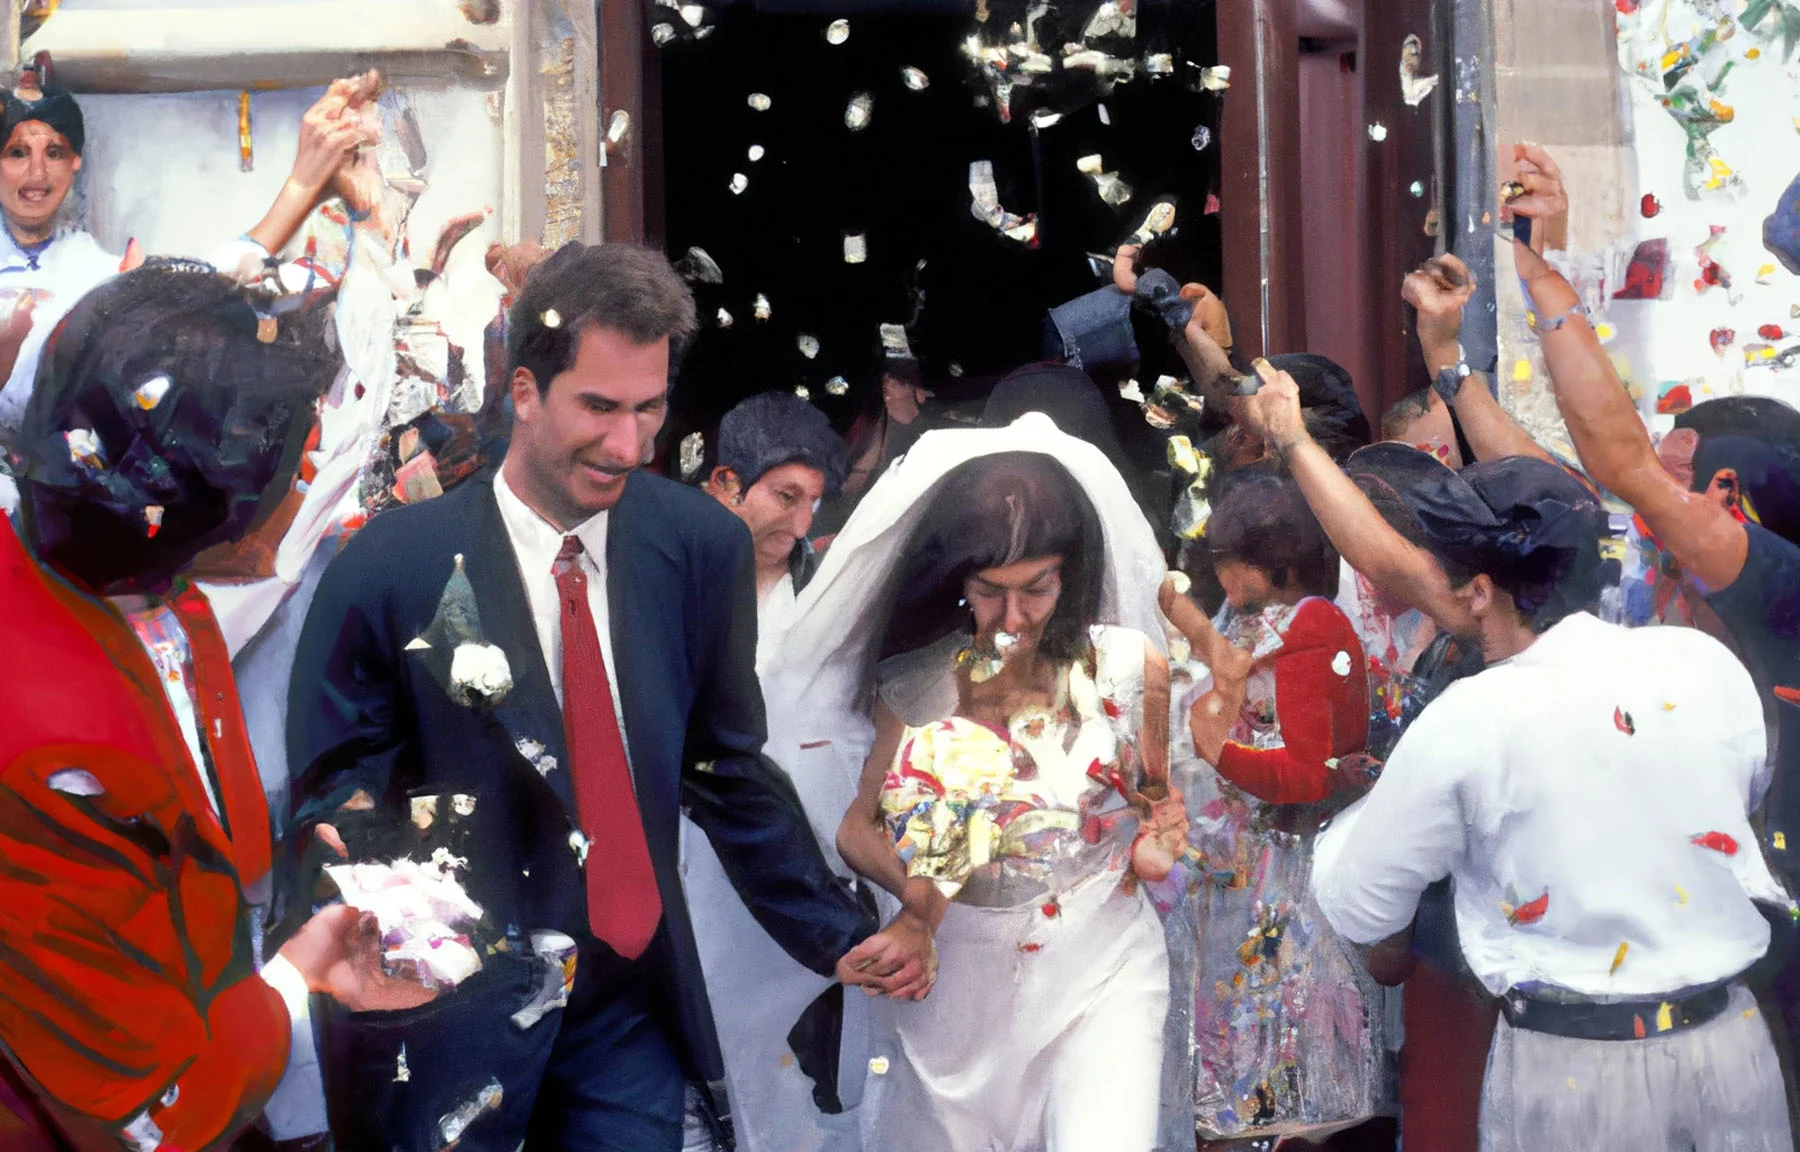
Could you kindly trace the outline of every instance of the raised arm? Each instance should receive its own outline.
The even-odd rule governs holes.
[[[1434,379],[1434,393],[1451,406],[1477,460],[1492,460],[1515,455],[1536,457],[1554,463],[1553,458],[1500,406],[1483,374],[1443,376],[1446,369],[1456,369],[1463,359],[1459,339],[1462,311],[1477,287],[1466,265],[1454,255],[1444,254],[1426,262],[1406,277],[1402,290],[1403,299],[1417,310],[1417,334],[1427,369]]]
[[[1579,298],[1573,287],[1532,249],[1515,241],[1513,246],[1516,264],[1539,320],[1538,331],[1557,403],[1584,469],[1595,482],[1635,508],[1655,536],[1674,554],[1684,570],[1715,592],[1730,586],[1742,572],[1748,552],[1747,532],[1724,507],[1687,488],[1663,468],[1648,434],[1606,353],[1579,307]]]
[[[245,235],[269,254],[279,253],[330,190],[334,177],[356,148],[370,142],[360,110],[379,89],[379,81],[372,73],[362,78],[334,80],[323,97],[302,116],[297,151],[290,175],[263,218]]]
[[[1210,404],[1225,406],[1233,392],[1230,382],[1235,374],[1230,355],[1232,336],[1228,314],[1219,298],[1202,285],[1190,284],[1183,287],[1183,296],[1194,300],[1195,308],[1185,329],[1171,337],[1179,354],[1188,368],[1198,393]]]
[[[1431,617],[1440,628],[1457,635],[1467,635],[1475,625],[1466,605],[1456,596],[1439,563],[1396,532],[1350,478],[1308,434],[1302,421],[1298,390],[1291,378],[1261,359],[1255,365],[1263,386],[1243,403],[1244,418],[1284,460],[1323,528],[1345,561],[1388,594]]]

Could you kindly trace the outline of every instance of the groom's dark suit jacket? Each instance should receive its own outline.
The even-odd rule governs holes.
[[[562,721],[516,560],[488,477],[477,477],[438,499],[376,516],[329,566],[311,608],[296,659],[288,722],[297,819],[289,843],[305,843],[313,824],[340,820],[339,805],[361,789],[402,828],[412,796],[474,796],[468,886],[490,931],[516,930],[470,982],[420,1010],[332,1017],[326,1041],[328,1083],[354,1085],[356,1109],[408,1114],[380,1125],[386,1134],[406,1130],[429,1148],[440,1118],[495,1078],[509,1108],[529,1107],[555,1034],[558,1012],[526,1029],[509,1019],[541,983],[541,965],[519,957],[518,942],[533,929],[554,929],[588,943],[585,888],[570,835],[578,826]],[[874,931],[875,923],[823,860],[790,779],[761,754],[766,719],[754,666],[756,611],[752,543],[742,523],[705,494],[650,474],[635,473],[609,517],[605,562],[614,669],[639,806],[666,916],[649,954],[654,1003],[693,1076],[722,1080],[721,1060],[678,871],[678,826],[684,810],[708,836],[740,895],[769,934],[806,966],[828,975],[841,955]],[[407,648],[430,627],[458,554],[473,588],[483,640],[505,652],[514,686],[492,709],[459,704],[448,691],[448,645]],[[608,844],[593,843],[588,866],[606,866]],[[401,1044],[407,1044],[407,1072],[396,1074]]]

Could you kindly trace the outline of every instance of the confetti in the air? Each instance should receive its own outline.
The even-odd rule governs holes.
[[[704,249],[697,247],[690,247],[684,255],[675,264],[675,269],[683,278],[693,281],[711,284],[721,284],[723,280],[722,269]]]
[[[1423,59],[1422,42],[1416,34],[1409,34],[1403,42],[1399,71],[1403,99],[1408,106],[1417,107],[1438,86],[1439,78],[1436,74],[1424,76],[1419,75]]]
[[[844,119],[846,127],[853,132],[860,131],[867,127],[871,119],[873,99],[872,95],[866,92],[859,92],[853,96],[846,108]]]
[[[138,406],[145,411],[155,408],[169,391],[172,383],[167,375],[158,375],[146,381],[135,390],[134,397]]]

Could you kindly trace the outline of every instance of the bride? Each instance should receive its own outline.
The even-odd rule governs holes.
[[[845,1060],[841,1089],[848,1103],[862,1093],[861,1140],[868,1149],[1150,1149],[1155,1143],[1170,978],[1162,928],[1137,880],[1166,876],[1186,834],[1179,796],[1167,787],[1169,687],[1157,595],[1166,569],[1152,533],[1120,476],[1096,449],[1030,414],[1006,429],[931,432],[887,473],[854,513],[782,631],[764,639],[760,662],[770,713],[769,755],[791,772],[822,842],[900,903],[897,918],[935,932],[942,966],[899,999],[876,1004],[866,1051]],[[739,1126],[754,1131],[768,1102],[735,1098]],[[839,974],[856,984],[859,962],[881,971],[882,957],[851,955]],[[722,1038],[752,1006],[720,1005]]]

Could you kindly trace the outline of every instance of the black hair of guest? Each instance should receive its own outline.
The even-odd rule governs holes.
[[[662,253],[639,246],[617,243],[594,245],[571,242],[558,249],[533,269],[508,311],[507,370],[509,377],[521,366],[531,371],[541,394],[547,394],[552,380],[573,365],[581,334],[589,327],[612,329],[641,345],[669,338],[671,376],[698,327],[693,294]]]
[[[906,547],[895,581],[881,649],[882,659],[924,648],[969,625],[969,610],[963,603],[965,581],[976,572],[1052,555],[1062,556],[1061,593],[1039,643],[1039,651],[1055,660],[1072,660],[1087,654],[1090,632],[1099,610],[1104,579],[1105,541],[1098,515],[1079,484],[1053,457],[1037,452],[1008,452],[980,457],[955,467],[940,481]]]
[[[1431,554],[1443,569],[1453,588],[1464,587],[1477,573],[1452,560],[1432,551],[1430,538],[1416,511],[1421,495],[1456,489],[1456,472],[1434,456],[1409,445],[1394,441],[1382,441],[1353,453],[1343,467],[1348,476],[1364,494],[1389,526],[1410,544]],[[1480,499],[1463,485],[1470,501]]]
[[[1336,598],[1340,572],[1340,559],[1295,481],[1260,470],[1256,474],[1237,479],[1222,492],[1207,523],[1206,544],[1216,564],[1234,560],[1262,572],[1276,589],[1288,590],[1291,579],[1303,595]]]
[[[314,421],[316,404],[342,363],[327,345],[325,297],[283,301],[273,318],[269,301],[195,262],[154,261],[95,287],[65,315],[46,344],[16,444],[25,537],[41,560],[89,594],[160,593],[207,548],[240,539],[270,514],[287,494]]]
[[[1426,531],[1431,549],[1449,568],[1488,576],[1498,588],[1511,596],[1522,619],[1533,632],[1542,633],[1572,614],[1595,609],[1605,588],[1618,580],[1618,561],[1605,559],[1599,545],[1608,532],[1608,514],[1590,489],[1559,466],[1534,458],[1513,456],[1466,466],[1441,490],[1415,505],[1415,512]]]
[[[1746,396],[1719,397],[1701,402],[1675,418],[1675,428],[1693,430],[1702,437],[1730,435],[1747,436],[1787,445],[1800,451],[1800,410],[1774,397]]]

